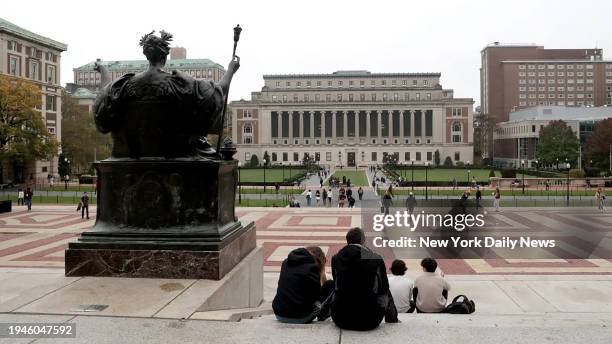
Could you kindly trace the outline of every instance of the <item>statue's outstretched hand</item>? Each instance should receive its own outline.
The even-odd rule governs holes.
[[[229,62],[228,71],[232,75],[236,73],[240,66],[240,60],[239,56],[234,56],[234,57],[230,63]]]
[[[102,73],[107,70],[105,66],[100,63],[96,61],[95,63],[94,61],[94,70],[98,72]]]

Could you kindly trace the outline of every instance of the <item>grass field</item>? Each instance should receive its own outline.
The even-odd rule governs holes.
[[[509,196],[523,197],[534,196],[566,196],[566,190],[554,189],[547,191],[543,189],[539,190],[532,190],[526,189],[524,194],[521,193],[521,188],[516,188],[513,190],[501,190],[501,196]],[[449,189],[428,188],[428,195],[453,196],[460,197],[467,188],[465,187],[459,187],[455,190]],[[425,195],[425,190],[422,188],[418,188],[412,191],[409,187],[405,189],[394,189],[394,195],[405,196],[412,192],[416,195]],[[571,189],[569,194],[572,196],[594,197],[595,190]],[[485,188],[483,191],[483,196],[490,196],[494,189],[490,188]],[[379,189],[377,194],[382,195],[387,190]],[[471,196],[475,195],[476,190],[470,188]]]
[[[265,171],[265,181],[268,183],[282,182],[282,181],[298,174],[303,173],[307,170],[303,169],[276,169],[278,168],[271,169],[267,168]],[[240,174],[240,182],[244,183],[247,182],[264,182],[264,169],[263,168],[259,169],[241,169]]]
[[[340,170],[333,173],[332,177],[338,178],[341,182],[343,176],[346,176],[346,178],[351,180],[351,187],[352,185],[359,186],[366,186],[368,185],[368,181],[366,175],[364,171],[344,171]],[[327,181],[325,185],[329,185]]]
[[[479,169],[475,170],[470,170],[469,177],[468,176],[468,169],[456,169],[434,168],[430,168],[427,172],[427,180],[432,181],[445,181],[452,182],[453,178],[460,182],[464,182],[471,181],[472,176],[475,176],[477,181],[489,181],[489,174],[490,170]],[[408,181],[412,181],[412,170],[408,168],[406,169],[396,169],[395,172],[402,176]],[[425,181],[425,177],[426,173],[425,169],[418,168],[420,169],[414,169],[414,181]],[[496,176],[501,178],[501,173],[496,170]]]
[[[240,191],[243,194],[277,194],[277,193],[273,186],[266,187],[265,193],[263,188],[252,188],[242,187]],[[295,195],[303,193],[305,189],[295,188],[280,188],[278,194],[286,195]],[[239,191],[237,189],[237,194]]]

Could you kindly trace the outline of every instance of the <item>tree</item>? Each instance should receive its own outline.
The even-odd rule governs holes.
[[[492,139],[495,128],[498,121],[496,117],[485,113],[478,113],[474,115],[474,130],[473,134],[474,152],[474,158],[475,162],[484,156],[492,157],[493,149]]]
[[[253,154],[252,154],[250,160],[250,167],[258,167],[259,165],[259,161],[257,155]]]
[[[265,151],[263,157],[264,161],[264,165],[267,166],[269,166],[271,162],[270,159],[270,157],[267,151]]]
[[[564,162],[566,159],[571,162],[577,161],[579,146],[579,141],[576,135],[568,125],[562,120],[557,121],[552,121],[540,131],[539,138],[536,150],[536,158],[546,164],[554,164],[558,162]]]
[[[0,167],[4,162],[23,163],[35,160],[48,160],[58,153],[58,145],[54,135],[49,133],[41,115],[35,108],[41,106],[41,95],[40,88],[32,82],[26,80],[0,75]]]
[[[444,161],[443,166],[447,167],[451,167],[453,166],[453,162],[450,156],[447,156]]]
[[[592,160],[594,166],[598,167],[602,170],[606,170],[609,169],[610,163],[610,152],[612,141],[612,117],[598,122],[594,130],[586,142],[585,149],[585,154],[588,160]]]
[[[434,163],[437,168],[439,166],[441,161],[439,149],[434,152]]]
[[[92,167],[91,163],[95,160],[100,160],[110,156],[112,145],[110,135],[105,135],[98,132],[91,114],[80,109],[76,101],[70,94],[63,92],[62,95],[63,112],[62,121],[62,143],[61,143],[63,155],[70,160],[73,173],[89,173]]]

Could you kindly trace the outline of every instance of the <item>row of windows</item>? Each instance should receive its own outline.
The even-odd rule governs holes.
[[[576,83],[579,84],[583,84],[585,83],[585,79],[537,79],[537,83],[540,84],[547,84],[545,83],[552,84],[556,83],[561,84],[565,84],[563,83],[572,84]],[[530,80],[523,79],[519,79],[519,84],[536,84],[536,79],[528,79]],[[586,79],[586,84],[592,84],[594,83],[593,79]]]
[[[407,101],[414,100],[418,101],[421,100],[421,93],[415,93],[412,97],[408,92],[401,96],[397,93],[391,94],[383,93],[381,97],[376,93],[372,93],[369,98],[365,93],[360,93],[358,99],[355,94],[350,94],[346,97],[342,94],[336,94],[334,98],[332,94],[325,94],[323,98],[321,94],[310,95],[308,94],[303,94],[301,98],[298,94],[294,94],[291,98],[284,94],[281,99],[278,95],[272,95],[272,101],[275,102],[281,101],[286,102],[290,101],[295,102],[320,102],[324,99],[325,102],[341,102],[346,101],[350,102],[359,101]],[[425,101],[433,99],[431,93],[426,93],[424,97]]]
[[[556,106],[554,105],[561,106],[593,106],[595,102],[591,101],[576,101],[578,102],[570,101],[541,101],[537,102],[533,101],[525,102],[527,101],[520,101],[519,104],[520,107],[524,107],[528,106],[531,107],[539,105],[540,106]]]
[[[567,73],[559,71],[560,72],[547,72],[549,73],[543,72],[538,72],[537,75],[538,77],[542,77],[546,76],[551,77],[560,76],[562,77],[567,75],[569,77],[578,76],[576,77],[581,77],[585,76],[585,72],[567,72]],[[519,72],[519,76],[523,77],[527,76],[531,77],[535,77],[536,76],[536,72]],[[590,77],[594,75],[594,73],[592,72],[586,72],[586,76]],[[606,72],[611,75],[612,75],[612,72]]]
[[[557,98],[562,99],[566,98],[571,99],[577,98],[578,99],[585,99],[583,98],[591,99],[593,98],[593,94],[589,93],[590,94],[583,94],[581,93],[577,94],[569,93],[571,94],[559,93],[560,94],[549,93],[548,95],[539,93],[536,98],[536,94],[519,94],[519,99],[534,99],[539,98],[537,99],[552,98]]]
[[[404,152],[404,162],[418,162],[423,161],[423,157],[425,157],[425,161],[431,162],[433,159],[433,152],[430,151],[426,152],[414,152],[414,161],[411,152]],[[376,152],[370,152],[370,161],[374,162],[378,162],[380,157],[382,157],[382,162],[388,161],[386,160],[392,157],[397,161],[399,161],[399,152],[390,153],[388,152],[383,152],[381,156]],[[321,162],[321,152],[310,153],[306,153],[300,157],[300,153],[294,152],[292,154],[292,162],[298,162],[305,157],[313,157],[316,162]],[[280,152],[282,153],[272,152],[271,157],[272,162],[288,162],[290,154],[289,152]],[[333,158],[332,152],[325,152],[325,161],[332,162]],[[454,152],[454,161],[460,161],[460,152]],[[245,152],[245,161],[250,161],[251,157],[251,153]],[[361,161],[365,161],[366,153],[362,151],[360,155],[361,157]],[[338,161],[342,162],[342,155],[340,152],[338,156]]]
[[[578,86],[576,87],[572,86],[568,86],[567,88],[563,86],[556,87],[552,86],[547,87],[543,86],[537,87],[537,88],[533,86],[530,87],[520,86],[519,89],[520,92],[530,91],[531,92],[535,92],[536,90],[540,92],[548,91],[551,92],[556,90],[557,91],[564,92],[566,89],[568,92],[572,92],[576,90],[579,91],[584,91],[586,87],[582,86]],[[593,91],[595,87],[591,86],[587,86],[585,91]]]
[[[312,81],[294,81],[296,82],[286,81],[283,85],[288,88],[293,87],[299,88],[304,87],[311,87],[315,84],[317,88],[325,85],[328,87],[345,87],[343,86],[353,87],[358,86],[354,80],[348,80],[345,84],[345,80],[337,80],[335,83],[331,80],[329,80],[325,83],[319,80],[313,83]],[[395,86],[399,85],[398,80],[391,80],[390,84],[384,79],[379,81],[378,86]],[[409,84],[408,80],[401,80],[401,86],[407,87],[410,83],[411,86],[419,86],[419,80],[413,79]],[[424,79],[420,81],[420,85],[426,87],[430,85],[429,79]],[[359,87],[365,87],[367,81],[363,80],[359,80]],[[370,80],[369,85],[372,86],[377,86],[376,80]],[[280,80],[275,82],[276,87],[281,87],[283,84]]]
[[[43,50],[39,49],[35,47],[30,47],[26,46],[26,55],[37,58],[42,59],[43,55]],[[23,48],[22,44],[16,41],[9,40],[7,43],[7,49],[10,51],[14,51],[18,53],[22,53],[22,48]],[[48,52],[44,52],[45,59],[48,61],[57,62],[58,55],[54,53],[46,51]]]
[[[593,69],[593,65],[591,64],[575,64],[577,65],[569,64],[556,64],[558,65],[552,64],[538,64],[537,69],[541,70],[544,69],[566,69],[570,70],[575,69]],[[526,64],[521,64],[520,66],[519,64],[519,69],[529,69],[531,70],[536,69],[536,65],[534,64],[524,65]],[[606,68],[609,68],[610,65],[606,65]]]
[[[43,80],[43,78],[40,60],[30,59],[27,60],[26,69],[26,73],[22,73],[21,57],[15,56],[8,54],[9,64],[9,74],[18,77],[26,77],[33,80],[41,81],[45,80],[46,82],[57,83],[55,66],[47,64],[46,73]]]

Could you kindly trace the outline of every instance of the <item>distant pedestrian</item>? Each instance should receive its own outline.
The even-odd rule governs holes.
[[[452,184],[453,186],[453,191],[455,191],[457,187],[457,182],[456,178],[453,178]]]
[[[315,195],[316,205],[318,208],[319,204],[321,198],[321,194],[319,190],[316,190]]]
[[[351,196],[348,196],[348,202],[349,206],[347,207],[351,208],[354,208],[355,203],[355,199]]]
[[[347,197],[351,197],[353,193],[351,188],[349,186],[346,191],[346,193]]]
[[[24,205],[24,200],[25,194],[23,190],[24,189],[20,189],[22,188],[18,189],[17,205]]]
[[[497,212],[499,211],[500,203],[501,196],[499,187],[498,186],[495,190],[494,194],[493,192],[494,201],[494,205],[495,209]]]
[[[321,176],[319,181],[320,183],[320,187],[323,187],[323,183],[324,181],[322,177]]]
[[[275,191],[277,195],[279,193],[280,185],[277,183],[275,183]]]
[[[328,207],[331,207],[332,205],[333,193],[331,188],[330,188],[327,193]]]
[[[69,189],[68,188],[69,179],[69,175],[65,175],[64,179],[65,185],[65,190]]]
[[[33,198],[33,193],[32,189],[28,187],[25,192],[24,197],[25,203],[27,207],[28,211],[31,211]]]
[[[392,205],[392,197],[388,190],[387,192],[386,190],[385,194],[382,199],[382,205],[384,212],[385,216],[389,214],[389,209]]]
[[[81,198],[81,210],[82,220],[86,215],[86,219],[89,219],[89,209],[88,211],[89,205],[89,197],[87,192],[84,192],[82,197]]]
[[[412,191],[411,193],[410,191],[409,195],[406,200],[406,207],[409,214],[413,214],[414,208],[416,207],[417,203],[416,199]]]
[[[326,189],[323,189],[322,196],[322,202],[324,207],[326,206],[327,198],[328,198],[327,191]]]
[[[604,193],[603,192],[602,188],[598,188],[598,189],[595,195],[597,208],[602,212],[604,211],[605,201],[606,197]]]
[[[362,187],[359,187],[358,192],[358,196],[360,201],[362,201],[364,191],[363,191]]]
[[[547,179],[545,182],[545,187],[546,191],[549,191],[550,187],[550,181]]]
[[[311,206],[312,193],[309,189],[306,195],[307,206]]]
[[[476,202],[476,207],[479,208],[480,206],[480,202],[482,197],[482,193],[479,187],[477,187],[476,196],[475,194]]]
[[[350,188],[351,186],[351,181],[350,177],[347,181],[347,187]]]
[[[475,177],[476,176],[472,176],[472,188],[476,188],[477,186],[477,181]]]
[[[338,200],[338,207],[343,209],[346,201],[346,195],[343,193],[339,193]]]

